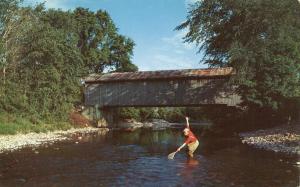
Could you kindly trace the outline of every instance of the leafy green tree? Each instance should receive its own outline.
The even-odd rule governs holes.
[[[5,41],[4,43],[3,37],[5,34],[5,33],[9,28],[6,27],[8,20],[13,16],[13,12],[17,9],[19,4],[22,1],[18,0],[3,0],[1,1],[0,2],[0,70],[1,70],[0,74],[2,78],[2,82],[0,83],[4,83],[5,82],[6,68],[7,63],[6,58]],[[3,93],[3,90],[0,90],[0,95],[2,91]]]
[[[13,12],[17,9],[19,5],[22,1],[20,0],[1,0],[0,3],[0,30],[1,34],[3,34],[7,22],[10,18],[11,17]]]
[[[140,111],[139,109],[132,107],[122,107],[124,108],[119,108],[119,119],[122,120],[133,119],[139,121],[141,120]]]
[[[73,11],[66,12],[61,10],[50,9],[45,11],[42,19],[53,27],[59,29],[65,30],[68,33],[69,37],[77,37],[77,47],[80,51],[84,62],[85,70],[85,76],[89,73],[101,73],[105,70],[116,71],[138,71],[137,66],[132,63],[131,60],[133,53],[134,42],[129,38],[118,34],[118,30],[107,12],[101,10],[94,12],[84,8],[78,8]]]
[[[300,53],[299,49],[300,45],[300,3],[296,0],[253,0],[249,1],[239,0],[203,0],[197,2],[191,6],[186,22],[177,27],[177,29],[189,29],[185,37],[185,42],[194,42],[198,44],[200,51],[204,51],[205,55],[203,59],[208,65],[216,67],[225,67],[230,66],[235,69],[236,74],[233,78],[233,83],[239,85],[239,92],[243,98],[244,104],[252,108],[264,108],[264,110],[275,111],[281,107],[286,98],[299,96],[300,78]]]
[[[73,47],[77,42],[76,38],[70,38],[66,32],[52,27],[47,23],[43,22],[40,18],[44,10],[37,6],[37,9],[25,8],[20,9],[15,14],[16,18],[9,21],[7,26],[12,29],[6,33],[5,38],[7,44],[7,51],[9,63],[7,67],[10,84],[7,84],[6,92],[15,92],[7,95],[14,98],[8,99],[12,102],[3,101],[2,106],[9,105],[14,107],[14,109],[23,113],[35,114],[49,120],[55,117],[57,119],[65,119],[72,107],[72,103],[76,101],[80,97],[79,81],[82,74],[81,70],[83,66],[83,62],[79,50]],[[20,98],[23,100],[16,103],[15,97]]]
[[[102,73],[106,69],[113,71],[136,71],[137,67],[131,63],[131,57],[133,53],[134,42],[130,39],[117,33],[117,29],[109,15],[106,11],[100,10],[96,12],[88,11],[90,10],[82,8],[78,8],[73,11],[73,16],[76,22],[76,31],[75,31],[78,36],[78,41],[77,46],[80,50],[85,64],[88,68],[90,73]]]
[[[101,73],[106,69],[114,71],[136,71],[137,67],[131,63],[131,60],[134,42],[130,39],[117,33],[117,29],[107,12],[102,11],[92,12],[86,9],[78,8],[73,11],[66,11],[51,9],[46,10],[43,4],[38,5],[35,7],[17,7],[19,1],[2,1],[0,5],[5,5],[8,9],[0,8],[1,37],[0,50],[1,63],[0,69],[3,70],[0,74],[0,96],[0,111],[18,114],[27,117],[31,116],[32,122],[37,122],[41,119],[45,121],[62,120],[67,120],[69,114],[72,110],[75,104],[82,99],[82,91],[79,79],[91,73]]]

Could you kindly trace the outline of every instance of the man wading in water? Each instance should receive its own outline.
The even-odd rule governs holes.
[[[189,119],[190,118],[186,117],[186,127],[183,131],[183,132],[186,137],[186,139],[184,143],[178,148],[176,152],[178,152],[184,147],[187,145],[188,147],[188,154],[190,158],[193,158],[193,154],[197,148],[199,144],[198,140],[191,130],[190,127],[189,123]]]

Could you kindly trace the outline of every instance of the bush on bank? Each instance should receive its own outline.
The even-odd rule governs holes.
[[[0,116],[0,135],[16,134],[20,133],[24,134],[32,132],[36,132],[36,133],[52,131],[57,130],[66,130],[71,128],[74,127],[74,126],[67,122],[63,122],[45,123],[39,120],[37,121],[33,119],[29,119],[21,116],[17,116],[5,113],[1,113]]]

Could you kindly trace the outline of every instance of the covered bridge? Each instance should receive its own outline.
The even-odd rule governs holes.
[[[101,108],[114,107],[136,107],[159,106],[185,106],[216,105],[222,105],[235,106],[241,102],[241,99],[239,95],[235,93],[234,86],[229,86],[228,81],[231,75],[234,73],[232,68],[211,68],[209,69],[196,69],[176,70],[154,71],[126,72],[121,73],[119,72],[103,74],[92,74],[85,79],[85,104],[88,106],[97,106]]]

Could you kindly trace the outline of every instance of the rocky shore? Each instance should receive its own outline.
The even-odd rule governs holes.
[[[244,143],[257,148],[274,151],[274,152],[278,152],[290,154],[295,154],[300,155],[300,124],[295,124],[293,125],[285,125],[269,129],[264,130],[260,130],[252,132],[242,133],[239,134],[242,140],[242,143]]]
[[[31,133],[27,134],[7,135],[0,135],[0,153],[2,153],[6,151],[12,151],[20,149],[26,147],[37,147],[44,144],[51,144],[56,142],[70,140],[72,139],[72,135],[77,134],[84,134],[96,132],[100,131],[108,131],[108,129],[104,128],[101,129],[92,127],[84,127],[86,128],[70,129],[66,131],[56,131],[45,133]]]
[[[185,123],[173,123],[166,121],[162,119],[152,119],[152,121],[144,122],[138,122],[131,120],[119,122],[117,125],[118,127],[118,129],[126,131],[133,131],[137,129],[144,128],[142,129],[160,130],[164,130],[168,128],[183,128],[185,127]],[[207,127],[211,125],[211,123],[209,122],[201,122],[197,123],[191,123],[189,124],[193,127]]]
[[[135,121],[133,120],[122,121],[117,124],[118,128],[118,129],[126,131],[133,131],[137,129],[144,128],[146,128],[154,130],[163,130],[170,127],[171,125],[170,123],[164,120],[159,119],[155,119],[151,122],[143,122],[145,123]]]

